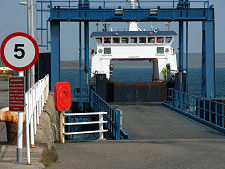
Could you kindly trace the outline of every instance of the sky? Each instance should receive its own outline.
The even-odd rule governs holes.
[[[19,5],[19,2],[24,0],[0,0],[0,45],[6,36],[12,33],[17,32],[27,32],[27,17],[26,6]],[[60,47],[61,53],[61,60],[78,60],[78,23],[73,23],[66,22],[61,24],[61,49]],[[213,4],[215,9],[215,20],[216,26],[215,24],[216,42],[216,53],[225,53],[225,48],[224,44],[225,38],[225,0],[210,0],[210,4]],[[189,25],[189,53],[200,53],[202,44],[201,40],[202,34],[202,27],[200,22],[190,22]],[[122,30],[127,29],[127,23],[110,23],[113,30]],[[154,28],[159,28],[159,30],[166,30],[165,22],[163,23],[158,23],[152,22]],[[142,29],[149,30],[151,23],[139,23],[139,27]],[[175,30],[178,34],[178,23],[174,22],[170,25],[170,30]],[[90,33],[97,30],[96,23],[90,23]],[[177,37],[173,45],[176,51],[178,51],[178,39]],[[90,48],[95,48],[95,46],[92,39],[90,39]],[[44,52],[48,50],[45,48],[40,48],[40,52]],[[102,29],[102,23],[99,23],[99,29]],[[36,11],[34,14],[36,19]],[[37,25],[36,20],[34,25]],[[34,0],[34,1],[36,5],[36,0]],[[113,1],[119,1],[115,0]]]

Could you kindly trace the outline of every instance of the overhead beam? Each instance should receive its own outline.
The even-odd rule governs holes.
[[[50,12],[50,21],[56,20],[63,21],[78,21],[76,22],[83,21],[95,22],[102,21],[118,22],[133,21],[139,21],[143,22],[152,21],[208,21],[213,20],[214,14],[213,16],[214,10],[214,8],[181,8],[163,9],[159,9],[158,11],[158,15],[154,16],[150,15],[150,9],[124,9],[123,11],[123,15],[121,16],[115,16],[115,9],[78,9],[58,8],[52,8]]]

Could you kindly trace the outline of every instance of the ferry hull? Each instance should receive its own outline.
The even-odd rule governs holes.
[[[125,102],[129,103],[142,102],[163,102],[167,100],[167,89],[170,88],[174,87],[174,82],[149,83],[118,83],[111,80],[107,80],[107,78],[105,74],[96,74],[92,79],[90,84],[92,89],[97,92],[99,96],[108,102]]]

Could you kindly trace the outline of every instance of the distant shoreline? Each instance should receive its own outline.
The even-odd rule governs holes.
[[[114,64],[115,69],[120,68],[152,68],[152,63],[149,63],[149,61],[112,61],[112,64]],[[202,61],[202,57],[201,53],[189,53],[189,68],[201,68]],[[61,61],[61,69],[68,70],[78,70],[79,68],[79,61],[77,60],[73,60],[69,61]],[[225,68],[225,53],[217,53],[216,56],[216,68]],[[186,64],[186,59],[185,54],[184,52],[184,68]],[[81,62],[84,63],[84,61]],[[132,63],[132,64],[129,63],[133,62]],[[178,58],[177,61],[178,63]],[[91,64],[91,61],[90,62]]]
[[[127,66],[129,67],[116,67],[113,69],[141,69],[152,68],[152,66],[146,67],[147,66],[143,67],[133,67],[129,66],[131,67]],[[73,67],[62,67],[61,65],[61,70],[79,70],[79,67],[75,68]],[[193,69],[191,68],[199,68],[199,69],[202,67],[198,66],[191,66],[187,68]],[[225,68],[225,64],[224,66],[217,66],[214,68]],[[184,67],[185,69],[185,66]]]

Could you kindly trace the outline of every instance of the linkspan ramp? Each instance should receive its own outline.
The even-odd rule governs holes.
[[[225,138],[224,133],[217,131],[206,126],[202,124],[188,118],[178,113],[167,108],[160,104],[156,104],[150,103],[142,104],[133,104],[132,105],[122,104],[118,105],[118,107],[123,113],[123,121],[122,126],[129,136],[131,140],[142,140],[163,139],[216,139]]]

